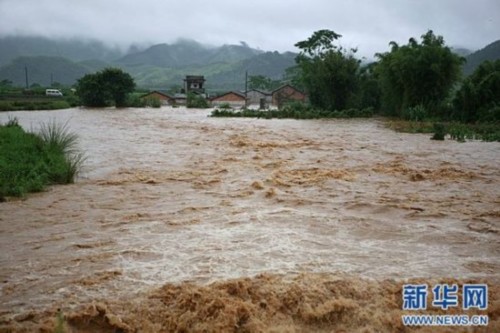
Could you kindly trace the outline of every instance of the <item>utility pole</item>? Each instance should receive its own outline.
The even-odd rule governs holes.
[[[248,99],[247,95],[248,87],[248,69],[245,73],[245,108],[247,108],[248,104]]]
[[[27,66],[26,65],[25,68],[25,77],[26,89],[29,89],[28,72]]]

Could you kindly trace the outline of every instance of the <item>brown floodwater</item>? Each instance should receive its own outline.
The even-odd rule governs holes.
[[[211,286],[248,277],[255,283],[266,277],[266,284],[281,286],[284,279],[315,280],[347,275],[367,282],[409,279],[477,279],[498,285],[500,268],[500,143],[441,141],[429,141],[429,135],[397,133],[384,127],[383,120],[282,120],[209,118],[208,111],[164,107],[160,109],[74,109],[51,111],[0,113],[2,123],[15,116],[24,128],[36,130],[42,122],[64,123],[80,137],[80,147],[87,157],[81,175],[75,184],[51,187],[46,192],[29,195],[26,199],[0,203],[0,326],[21,328],[36,321],[33,312],[59,308],[69,311],[98,300],[116,300],[143,295],[166,285],[182,283],[190,288]]]

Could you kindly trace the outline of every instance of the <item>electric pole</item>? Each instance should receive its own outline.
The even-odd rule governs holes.
[[[29,85],[28,74],[28,70],[26,65],[25,67],[25,77],[26,89],[29,89]]]

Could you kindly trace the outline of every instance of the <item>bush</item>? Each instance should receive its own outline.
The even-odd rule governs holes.
[[[84,160],[83,155],[77,151],[77,137],[68,131],[66,125],[59,125],[54,122],[47,125],[42,125],[39,135],[26,132],[17,124],[17,120],[12,119],[5,125],[0,125],[0,198],[7,196],[22,196],[26,193],[42,191],[49,184],[63,184],[73,182]]]
[[[220,109],[227,110],[232,109],[232,108],[230,104],[226,102],[227,103],[223,103],[217,107]]]
[[[271,119],[275,118],[282,119],[288,118],[295,119],[311,119],[334,118],[344,118],[367,117],[373,116],[373,108],[366,108],[361,110],[357,109],[351,109],[340,111],[332,111],[315,109],[309,105],[302,103],[292,103],[285,105],[281,110],[269,110],[265,111],[261,110],[257,110],[245,109],[241,111],[237,111],[222,109],[215,109],[210,116],[215,117],[247,117]]]
[[[160,108],[162,104],[159,98],[155,97],[152,97],[145,99],[145,106],[146,106],[154,108]]]
[[[187,97],[187,107],[190,108],[207,108],[209,107],[209,103],[207,101],[204,97],[193,93],[189,93]]]
[[[425,107],[421,105],[418,105],[413,107],[407,108],[403,110],[402,117],[403,119],[413,121],[420,121],[424,120],[427,116],[428,115],[427,111]]]
[[[433,125],[434,131],[434,135],[430,138],[433,140],[444,140],[446,135],[446,130],[445,126],[441,123],[434,123]]]

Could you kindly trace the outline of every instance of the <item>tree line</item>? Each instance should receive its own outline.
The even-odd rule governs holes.
[[[293,83],[308,93],[310,104],[316,108],[330,110],[341,110],[353,108],[363,109],[371,106],[382,115],[414,120],[437,119],[467,122],[483,122],[500,121],[500,60],[482,63],[471,76],[462,78],[462,69],[465,59],[455,54],[446,45],[442,36],[437,36],[430,30],[421,36],[420,41],[411,37],[405,46],[390,41],[390,52],[376,54],[376,61],[363,66],[360,60],[355,57],[356,49],[346,49],[335,44],[343,36],[331,30],[320,30],[315,32],[308,39],[294,44],[301,50],[296,59],[296,66],[289,71]]]

